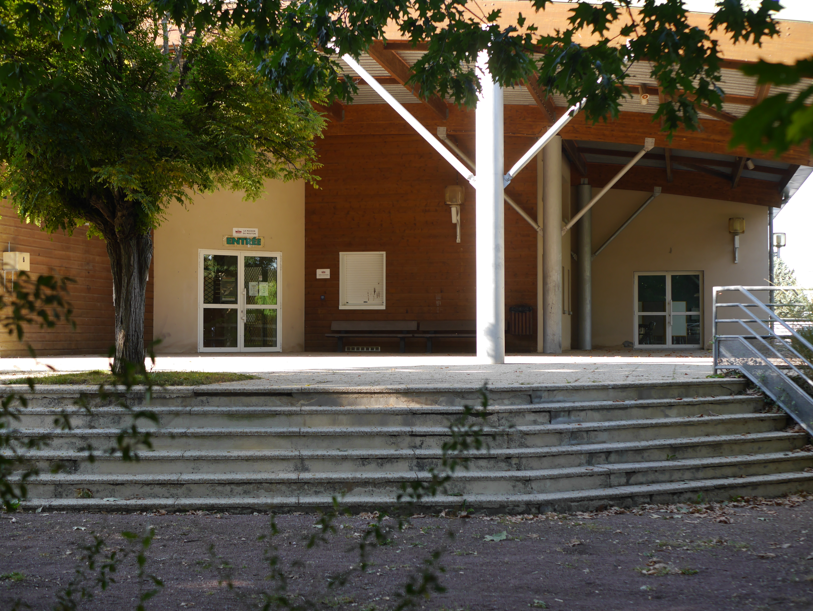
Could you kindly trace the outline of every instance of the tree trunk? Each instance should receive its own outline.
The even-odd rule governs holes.
[[[106,236],[106,245],[111,264],[113,280],[115,316],[115,356],[113,369],[117,373],[121,372],[125,362],[133,363],[138,367],[143,366],[145,357],[144,334],[144,321],[146,294],[146,287],[153,248],[151,236],[148,234],[124,236],[118,235]]]

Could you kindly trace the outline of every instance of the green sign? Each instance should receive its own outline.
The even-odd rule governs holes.
[[[264,246],[264,238],[260,237],[240,237],[224,236],[224,244],[231,246]]]

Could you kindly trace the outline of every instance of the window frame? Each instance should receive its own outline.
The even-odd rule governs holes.
[[[339,253],[339,310],[386,310],[386,251],[348,251]],[[358,304],[346,303],[346,287],[347,277],[345,260],[347,255],[357,255],[380,256],[382,265],[382,304]]]

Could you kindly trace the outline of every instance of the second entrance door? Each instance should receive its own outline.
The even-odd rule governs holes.
[[[702,272],[642,272],[635,274],[635,301],[636,305],[635,322],[636,346],[662,347],[700,348],[702,343],[701,305],[702,293]]]

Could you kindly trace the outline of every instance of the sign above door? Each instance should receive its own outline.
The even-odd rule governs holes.
[[[259,233],[258,228],[233,228],[232,237],[258,237]]]

